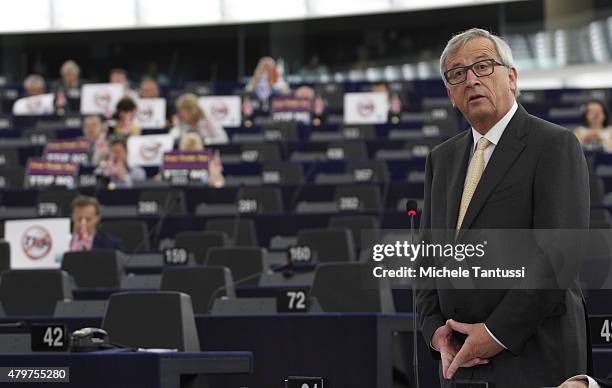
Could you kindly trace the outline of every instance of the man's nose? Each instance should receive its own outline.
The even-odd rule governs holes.
[[[480,84],[480,78],[476,76],[475,72],[471,69],[468,69],[467,73],[466,86],[470,86],[469,87],[479,84]]]

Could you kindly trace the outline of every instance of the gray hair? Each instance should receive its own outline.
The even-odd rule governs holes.
[[[473,28],[453,36],[448,42],[440,57],[440,73],[444,83],[447,88],[450,86],[447,81],[444,75],[446,68],[446,62],[449,56],[454,53],[470,41],[477,38],[486,38],[493,42],[495,48],[500,57],[501,63],[509,68],[515,67],[514,66],[512,51],[507,42],[501,38],[483,29],[477,28]],[[518,95],[518,90],[516,90],[514,94]]]
[[[64,74],[66,71],[71,70],[75,71],[78,76],[80,73],[80,68],[78,64],[73,60],[66,60],[62,65],[60,69],[60,74]]]
[[[35,87],[37,86],[44,90],[46,86],[46,85],[45,81],[43,77],[37,74],[32,74],[28,76],[27,76],[24,81],[23,83],[23,87],[27,89],[29,85],[30,86]]]

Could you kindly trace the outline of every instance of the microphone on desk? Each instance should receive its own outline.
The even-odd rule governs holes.
[[[18,328],[25,327],[27,324],[27,322],[22,320],[22,321],[13,322],[5,323],[0,323],[0,328]]]
[[[296,188],[292,195],[289,207],[286,211],[292,211],[296,205],[299,197],[316,169],[317,163],[316,161],[313,161],[304,175],[304,179],[302,181]]]
[[[161,230],[163,223],[172,210],[175,205],[179,200],[179,196],[168,195],[164,202],[164,208],[163,208],[159,218],[148,232],[147,235],[147,239],[153,244],[158,243],[159,235],[161,234]],[[135,253],[136,254],[143,246],[146,240],[141,240],[132,251],[130,256],[128,258],[124,263],[126,266]]]
[[[236,286],[257,278],[269,270],[273,272],[284,272],[290,270],[293,266],[293,262],[289,261],[281,266],[271,268],[266,270],[255,273],[244,277],[235,281],[230,282],[229,284],[223,285],[215,289],[211,295],[208,305],[207,311],[211,311],[215,300],[218,294],[222,291],[226,291],[228,288]]]
[[[415,387],[420,388],[419,380],[418,359],[418,345],[417,341],[418,339],[417,332],[418,328],[417,321],[416,289],[416,285],[413,280],[412,285],[412,299],[413,321],[412,329],[413,333],[413,368]],[[415,231],[414,228],[414,220],[418,210],[418,206],[417,201],[410,199],[406,202],[406,213],[410,220],[410,226],[411,244],[413,245],[415,241],[414,236]]]

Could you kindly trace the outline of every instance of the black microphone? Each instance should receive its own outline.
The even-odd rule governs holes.
[[[417,321],[416,287],[416,282],[412,281],[412,298],[413,320],[412,331],[413,329],[413,369],[415,385],[416,388],[420,388],[419,379],[418,356],[418,347],[417,342],[418,338],[417,333],[418,328]],[[411,244],[414,245],[414,220],[417,214],[418,208],[417,200],[409,199],[406,203],[406,211],[407,215],[410,219],[410,224]]]
[[[281,266],[271,268],[266,270],[255,273],[242,278],[225,285],[223,285],[215,289],[211,295],[208,305],[207,311],[211,311],[212,307],[217,296],[221,291],[225,291],[230,287],[234,287],[249,281],[258,277],[270,270],[273,272],[283,272],[293,267],[293,262],[289,261]]]
[[[288,210],[289,211],[293,210],[299,198],[299,196],[305,187],[315,170],[317,165],[317,161],[313,161],[309,167],[305,175],[303,180],[296,188],[292,195],[290,203]]]
[[[236,209],[236,213],[234,217],[234,221],[233,225],[232,236],[227,236],[233,240],[233,246],[238,246],[237,244],[239,231],[239,227],[241,218],[240,203],[241,198],[240,197],[244,187],[244,183],[242,181],[237,192],[238,194],[238,198],[236,198],[236,205],[237,205]]]

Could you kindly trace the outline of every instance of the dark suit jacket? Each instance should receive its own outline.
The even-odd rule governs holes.
[[[122,244],[121,240],[114,236],[109,235],[102,232],[98,230],[94,236],[93,244],[92,246],[92,250],[108,249],[117,250],[122,250]]]
[[[602,388],[612,388],[612,371],[611,371],[606,379],[595,379]]]
[[[492,358],[490,364],[473,368],[460,368],[455,379],[481,379],[495,382],[497,388],[548,386],[561,383],[573,375],[587,373],[587,340],[582,296],[579,290],[448,290],[437,286],[432,289],[417,290],[418,315],[424,339],[429,343],[436,329],[441,326],[450,318],[461,322],[474,323],[484,322],[489,330],[508,348]],[[581,147],[572,132],[530,115],[519,105],[493,152],[471,201],[461,229],[587,229],[589,220],[589,193],[587,165]],[[473,142],[472,132],[468,130],[439,145],[429,154],[426,164],[425,198],[421,226],[424,235],[435,229],[455,229],[462,193]],[[442,381],[442,387],[450,386],[449,382]]]

